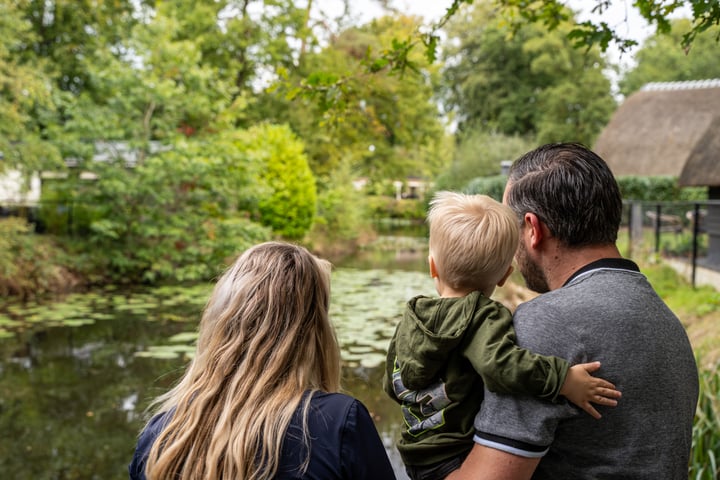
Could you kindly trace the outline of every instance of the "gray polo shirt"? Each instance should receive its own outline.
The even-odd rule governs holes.
[[[687,479],[693,420],[698,396],[698,374],[694,356],[686,332],[678,319],[657,295],[634,263],[624,259],[605,259],[588,265],[579,271],[561,288],[542,295],[518,307],[514,319],[519,345],[541,354],[564,357],[572,364],[598,360],[603,365],[596,374],[614,383],[623,395],[617,407],[596,407],[604,417],[598,421],[568,402],[556,404],[524,396],[500,395],[487,391],[475,424],[476,429],[475,442],[521,456],[542,457],[533,479]]]

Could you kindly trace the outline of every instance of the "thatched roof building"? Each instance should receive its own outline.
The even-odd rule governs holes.
[[[720,79],[698,81],[657,83],[647,84],[643,89],[627,98],[615,113],[595,144],[594,150],[606,160],[615,175],[640,175],[644,176],[667,175],[677,177],[680,186],[708,186],[710,200],[720,199]],[[720,204],[708,204],[703,222],[709,237],[708,253],[703,263],[707,266],[720,270]]]
[[[615,175],[669,175],[678,177],[681,186],[703,186],[720,187],[720,79],[680,82],[651,83],[626,99],[615,113],[595,144],[594,150],[607,161]]]

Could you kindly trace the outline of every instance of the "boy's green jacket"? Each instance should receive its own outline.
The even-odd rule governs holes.
[[[568,363],[561,358],[541,356],[516,346],[516,338],[510,310],[479,292],[472,292],[464,297],[450,298],[432,298],[420,296],[411,299],[389,345],[383,389],[401,406],[404,423],[398,449],[406,465],[430,465],[467,452],[472,448],[474,431],[473,423],[483,398],[483,383],[491,391],[512,394],[525,394],[555,401],[567,374]]]

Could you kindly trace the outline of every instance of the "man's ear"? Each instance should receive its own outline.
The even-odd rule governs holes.
[[[524,221],[525,231],[529,238],[529,245],[533,248],[537,248],[538,246],[545,237],[546,227],[536,214],[527,212],[524,216]]]
[[[438,276],[436,267],[433,256],[429,254],[428,259],[430,271],[430,274],[432,278],[437,278]]]
[[[514,270],[514,269],[513,265],[509,266],[507,271],[505,274],[497,284],[498,287],[502,287],[506,282],[507,280]]]

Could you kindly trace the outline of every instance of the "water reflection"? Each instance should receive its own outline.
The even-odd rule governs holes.
[[[179,378],[193,349],[194,332],[203,306],[211,288],[209,284],[183,288],[173,287],[133,292],[106,291],[72,296],[50,304],[6,305],[0,307],[0,326],[6,329],[0,345],[0,469],[5,479],[127,479],[126,467],[133,452],[136,436],[146,419],[143,413],[150,399],[165,391]],[[343,351],[345,390],[360,399],[369,409],[400,475],[404,479],[394,445],[399,426],[397,406],[380,390],[386,345],[407,299],[420,293],[433,294],[433,285],[426,271],[425,241],[415,242],[408,240],[397,249],[379,248],[343,262],[333,272],[331,313]]]

